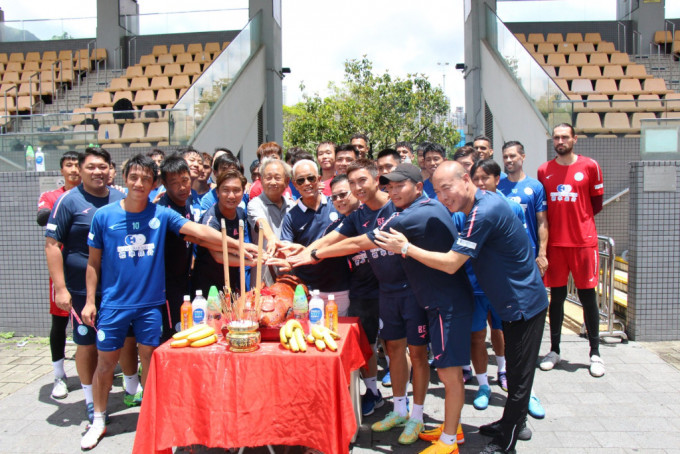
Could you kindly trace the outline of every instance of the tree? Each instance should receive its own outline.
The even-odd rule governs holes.
[[[284,147],[299,146],[313,152],[317,144],[323,141],[333,141],[337,143],[348,143],[351,135],[358,132],[366,134],[369,138],[374,151],[394,146],[396,142],[406,140],[416,143],[431,141],[441,143],[452,153],[452,148],[459,140],[459,135],[449,116],[450,105],[441,88],[433,86],[424,75],[408,74],[405,78],[393,77],[387,72],[381,75],[374,75],[372,63],[365,56],[360,60],[346,60],[344,79],[341,85],[329,84],[332,94],[322,99],[319,94],[303,95],[303,101],[293,106],[284,106]]]

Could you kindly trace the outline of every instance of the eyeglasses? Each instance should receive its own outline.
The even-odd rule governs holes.
[[[304,182],[312,183],[312,184],[316,182],[318,178],[316,175],[309,175],[306,177],[296,178],[295,183],[299,186],[300,186],[306,183]]]
[[[349,191],[345,191],[340,193],[331,195],[330,197],[333,202],[337,201],[338,200],[342,200],[348,197],[350,193]]]

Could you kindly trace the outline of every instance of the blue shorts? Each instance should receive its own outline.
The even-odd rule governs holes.
[[[468,365],[470,362],[472,314],[460,315],[454,308],[452,304],[448,306],[436,307],[428,310],[429,325],[432,351],[434,357],[433,366],[439,368],[454,367]]]
[[[159,345],[162,331],[162,310],[166,305],[159,306],[125,309],[112,309],[102,308],[98,315],[97,349],[103,351],[114,351],[123,347],[126,335],[131,327],[138,343],[143,345],[155,347]]]
[[[93,327],[79,323],[77,319],[71,313],[71,321],[73,329],[73,341],[76,345],[80,345],[84,346],[93,345],[96,343],[96,333]],[[86,303],[86,296],[84,295],[71,294],[72,307],[82,322],[82,311]],[[96,307],[99,308],[100,298],[96,297]]]
[[[486,329],[487,321],[487,315],[491,313],[491,318],[490,322],[492,329],[502,329],[502,321],[493,308],[488,298],[484,295],[480,295],[474,294],[475,306],[472,322],[472,332],[481,331]]]
[[[408,345],[420,346],[425,345],[429,342],[428,326],[428,319],[426,311],[419,306],[413,293],[409,288],[408,292],[386,293],[381,292],[379,296],[379,323],[380,337],[387,341],[406,338]]]

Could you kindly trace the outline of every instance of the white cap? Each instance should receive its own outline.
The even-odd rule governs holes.
[[[329,294],[328,296],[328,300],[334,300],[334,294]]]
[[[202,296],[202,290],[198,289],[200,290],[196,290],[195,295],[198,296]]]
[[[186,300],[190,300],[190,295],[184,295],[183,299]]]

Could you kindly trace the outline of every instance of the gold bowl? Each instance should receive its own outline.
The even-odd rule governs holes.
[[[227,327],[228,331],[226,335],[229,350],[233,352],[237,352],[241,353],[250,352],[257,350],[261,339],[261,335],[258,329],[259,325],[256,323],[245,323],[242,321],[236,321],[228,324]]]

